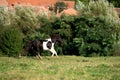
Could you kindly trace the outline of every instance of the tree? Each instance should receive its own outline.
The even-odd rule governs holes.
[[[1,34],[5,27],[9,25],[9,19],[10,21],[9,15],[9,11],[8,13],[7,7],[1,6],[0,6],[0,34]]]
[[[5,55],[12,56],[19,56],[19,55],[21,52],[23,47],[21,46],[23,46],[22,41],[22,34],[18,28],[14,27],[7,27],[2,34],[1,39],[0,45],[1,43],[0,48]]]
[[[67,7],[68,5],[63,2],[56,2],[54,6],[55,6],[55,13],[59,12],[59,13],[65,9],[67,9]]]
[[[114,45],[117,41],[117,45],[119,45],[118,43],[120,40],[117,39],[118,36],[119,38],[120,30],[119,32],[120,28],[119,26],[120,22],[117,19],[119,18],[118,15],[114,9],[114,6],[106,0],[90,0],[89,5],[84,8],[82,14],[80,15],[85,17],[75,20],[75,26],[73,26],[73,30],[75,30],[75,33],[73,33],[77,36],[73,39],[73,44],[74,44],[77,49],[78,47],[78,52],[79,54],[83,53],[81,54],[86,54],[86,50],[87,51],[91,53],[83,56],[92,56],[93,53],[97,53],[101,55],[112,55],[108,53],[111,53],[114,48]],[[105,40],[105,41],[101,39],[100,40],[100,36],[104,38]],[[113,30],[111,31],[107,31],[106,28],[109,30]],[[99,32],[99,30],[103,31],[104,32]],[[101,43],[97,43],[97,42],[101,41]],[[104,49],[102,52],[101,49],[102,49],[104,48]],[[100,33],[104,33],[104,35],[102,34]],[[98,39],[98,41],[95,40]],[[104,44],[105,42],[106,46]],[[92,43],[90,42],[93,41]],[[109,47],[107,46],[110,45]],[[86,18],[87,16],[87,20]],[[97,51],[99,52],[96,52]],[[82,53],[79,53],[80,52]],[[102,53],[104,54],[101,54]]]
[[[71,39],[72,41],[72,34],[71,25],[74,20],[75,17],[74,16],[70,16],[62,15],[61,17],[56,19],[53,23],[53,32],[51,33],[57,33],[61,35],[64,42],[63,46],[64,45],[62,48],[60,47],[57,49],[55,50],[58,50],[61,54],[62,52],[63,50],[63,54],[75,54],[69,51],[71,49],[70,46],[71,48],[70,44],[72,43]]]
[[[77,55],[88,56],[108,56],[113,55],[114,46],[114,42],[116,42],[116,37],[115,39],[113,35],[117,33],[118,32],[114,32],[116,29],[116,27],[112,25],[109,25],[111,24],[107,21],[107,17],[100,16],[91,18],[87,18],[87,17],[82,16],[77,18],[76,17],[73,28],[76,28],[73,30],[75,30],[73,41],[73,45],[71,46],[76,46],[74,47],[78,49],[75,51],[79,54]]]
[[[89,16],[93,16],[91,17],[95,16],[104,15],[102,16],[107,16],[112,19],[118,19],[119,18],[117,13],[114,9],[114,6],[106,0],[105,0],[92,1],[94,0],[90,1],[88,6],[86,8],[85,10],[84,8],[83,15]]]
[[[114,4],[115,7],[120,7],[120,0],[108,0],[109,2]]]
[[[16,14],[18,18],[17,21],[17,23],[22,32],[26,35],[29,35],[33,33],[38,29],[40,28],[40,26],[38,22],[38,20],[34,11],[34,8],[30,7],[26,7],[18,6],[16,8]]]
[[[75,9],[79,11],[80,10],[81,10],[86,6],[79,0],[75,0]]]

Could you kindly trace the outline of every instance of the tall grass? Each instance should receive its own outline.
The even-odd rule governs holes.
[[[68,56],[62,56],[58,57],[43,57],[43,60],[41,61],[34,57],[23,57],[19,59],[15,58],[7,57],[0,57],[0,80],[120,80],[120,62],[120,57],[94,57],[90,58],[86,57]]]

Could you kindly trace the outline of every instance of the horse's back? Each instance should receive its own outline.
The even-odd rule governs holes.
[[[32,46],[32,41],[30,41],[24,46],[22,47],[27,51],[29,51]]]
[[[32,44],[33,48],[38,51],[41,47],[42,46],[42,42],[40,40],[36,39],[35,39]]]

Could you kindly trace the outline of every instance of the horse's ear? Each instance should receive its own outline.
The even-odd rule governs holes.
[[[55,37],[55,34],[50,34],[50,37],[53,38]]]
[[[53,34],[50,34],[50,36],[51,38]]]

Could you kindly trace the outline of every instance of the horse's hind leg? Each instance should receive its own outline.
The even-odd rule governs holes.
[[[38,51],[37,56],[40,58],[38,59],[42,59],[41,55],[40,55]]]
[[[40,59],[42,59],[41,54],[40,56],[39,52],[37,52],[37,56],[39,57],[41,63],[44,64],[44,62]]]

